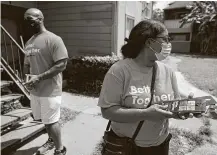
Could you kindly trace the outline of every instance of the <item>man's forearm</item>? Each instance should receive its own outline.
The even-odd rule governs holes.
[[[111,107],[106,109],[102,108],[102,114],[104,118],[117,122],[122,123],[131,123],[141,121],[145,119],[146,115],[146,109],[127,109],[117,106],[113,106],[115,107]]]
[[[45,72],[39,75],[39,79],[41,80],[45,80],[53,77],[57,75],[64,70],[56,66],[54,66]]]
[[[65,69],[66,65],[65,63],[63,64],[57,64],[55,65],[45,72],[39,75],[39,79],[42,80],[48,79],[53,77],[60,73]]]

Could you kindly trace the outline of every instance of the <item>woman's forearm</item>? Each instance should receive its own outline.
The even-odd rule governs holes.
[[[117,122],[122,123],[131,123],[141,121],[145,119],[146,113],[146,109],[129,109],[123,108],[119,106],[114,106],[109,108],[104,109],[106,108],[101,108],[102,114],[104,118]]]

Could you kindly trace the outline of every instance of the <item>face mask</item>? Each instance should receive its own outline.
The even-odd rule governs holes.
[[[172,47],[171,43],[158,43],[161,44],[161,51],[159,52],[155,51],[154,49],[149,46],[148,46],[155,54],[157,58],[157,60],[159,60],[160,61],[165,59],[170,55]]]
[[[161,47],[162,45],[160,53],[156,52],[155,53],[156,56],[159,61],[160,61],[165,59],[170,55],[172,47],[171,43],[162,43]]]
[[[38,30],[39,26],[39,22],[37,18],[31,20],[30,19],[26,19],[25,21],[27,26],[30,30],[35,32],[36,31]]]

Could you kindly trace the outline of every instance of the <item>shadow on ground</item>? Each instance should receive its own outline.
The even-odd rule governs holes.
[[[180,53],[172,53],[171,56],[180,56],[184,57],[197,58],[203,58],[201,59],[205,58],[212,59],[216,59],[217,57],[217,55],[204,55],[196,54],[188,53],[190,54],[184,53],[186,54]]]
[[[25,149],[24,150],[18,150],[14,152],[14,153],[16,152],[16,155],[35,155],[35,152],[38,150],[39,147],[33,147],[25,150]],[[2,154],[2,155],[6,155],[6,154]],[[7,155],[8,155],[8,154]]]

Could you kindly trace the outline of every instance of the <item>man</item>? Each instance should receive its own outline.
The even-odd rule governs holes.
[[[66,67],[68,57],[67,50],[61,38],[53,33],[47,30],[44,25],[44,17],[41,11],[35,8],[31,8],[26,11],[24,15],[24,19],[32,32],[33,30],[34,34],[27,42],[25,48],[26,54],[24,62],[24,74],[28,74],[30,70],[30,79],[25,84],[30,91],[31,106],[33,114],[35,120],[41,120],[45,125],[49,138],[47,142],[35,153],[39,155],[45,154],[55,146],[55,150],[54,155],[66,155],[66,147],[62,145],[61,136],[61,131],[59,123],[62,88],[62,72]]]

